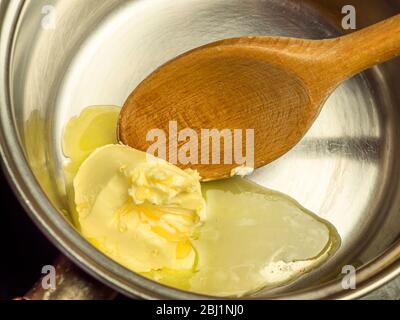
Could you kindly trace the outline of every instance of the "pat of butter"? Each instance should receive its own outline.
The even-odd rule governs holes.
[[[106,145],[117,143],[116,135],[117,125],[117,120],[119,116],[120,108],[115,106],[93,106],[83,110],[80,115],[72,118],[66,125],[63,140],[63,151],[65,156],[70,159],[67,169],[68,173],[72,176],[74,176],[82,163],[96,148]]]
[[[94,151],[82,164],[74,180],[75,200],[81,233],[94,245],[121,264],[137,272],[146,272],[166,268],[176,270],[188,270],[194,267],[195,253],[191,245],[190,239],[196,228],[205,217],[205,206],[197,173],[192,171],[184,171],[163,160],[151,156],[143,152],[121,145],[108,145]]]

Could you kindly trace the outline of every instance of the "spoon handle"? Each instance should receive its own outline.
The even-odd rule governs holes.
[[[356,32],[338,38],[333,40],[333,45],[330,57],[330,69],[332,78],[339,83],[362,71],[400,55],[400,14]]]

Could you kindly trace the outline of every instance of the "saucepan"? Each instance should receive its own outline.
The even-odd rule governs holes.
[[[400,0],[314,0],[61,0],[0,0],[0,139],[3,164],[17,195],[34,221],[56,246],[74,263],[108,287],[131,297],[181,299],[206,297],[161,285],[132,272],[106,257],[84,240],[69,221],[63,170],[64,157],[61,146],[61,138],[66,121],[89,105],[122,105],[129,94],[146,76],[163,63],[188,50],[216,40],[246,35],[278,35],[316,39],[329,38],[352,31],[352,24],[345,21],[346,15],[354,10],[355,28],[362,28],[400,12]],[[289,285],[273,290],[263,290],[244,297],[248,299],[277,299],[290,298],[307,299],[358,298],[395,279],[400,273],[400,135],[400,59],[395,59],[356,76],[342,85],[332,94],[312,128],[296,147],[277,161],[256,171],[250,178],[258,183],[292,196],[304,206],[329,221],[337,228],[342,240],[341,249],[322,266]],[[345,286],[345,280],[352,266],[356,271],[356,286]],[[87,286],[86,290],[96,290],[96,286]],[[64,275],[70,274],[64,265]],[[74,283],[80,282],[75,273]]]

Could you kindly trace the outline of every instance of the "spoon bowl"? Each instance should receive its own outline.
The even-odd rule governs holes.
[[[287,151],[286,147],[271,149],[271,145],[281,146],[289,139],[292,145],[297,144],[302,134],[293,130],[299,119],[303,119],[302,125],[309,127],[314,116],[306,86],[298,76],[265,59],[263,53],[248,47],[229,46],[225,41],[222,50],[220,44],[205,47],[192,53],[185,55],[161,68],[140,85],[126,103],[126,107],[122,110],[119,129],[121,141],[138,149],[146,150],[151,146],[151,141],[144,141],[142,137],[147,135],[146,130],[157,128],[170,132],[168,126],[171,121],[176,121],[178,129],[190,128],[200,134],[203,129],[215,129],[222,133],[227,129],[243,129],[240,141],[231,131],[216,155],[214,150],[201,157],[202,162],[194,166],[208,180],[228,176],[230,171],[239,164],[234,162],[239,157],[232,153],[232,147],[242,148],[240,154],[248,154],[253,151],[246,148],[245,130],[254,130],[254,137],[263,137],[257,144],[254,167],[259,167],[275,159]],[[152,125],[143,127],[137,119],[145,119]],[[186,139],[178,142],[177,150],[187,143]],[[178,163],[182,167],[194,167],[191,163],[183,165]],[[286,105],[285,109],[277,110],[276,106]],[[200,143],[212,145],[208,140]],[[168,154],[168,159],[172,158],[173,154]],[[226,155],[225,150],[228,150],[230,156]]]

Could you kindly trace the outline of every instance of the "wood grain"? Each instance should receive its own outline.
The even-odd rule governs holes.
[[[121,142],[140,150],[146,151],[152,143],[145,140],[150,129],[160,128],[168,134],[169,121],[177,121],[178,129],[191,128],[200,135],[202,129],[254,129],[255,137],[254,155],[255,159],[254,166],[257,168],[269,163],[284,154],[300,141],[317,117],[325,101],[336,87],[344,80],[372,66],[390,59],[400,54],[400,14],[373,26],[340,38],[324,40],[312,40],[276,37],[247,37],[224,40],[198,48],[180,56],[157,69],[134,90],[125,103],[120,115],[118,131]],[[185,165],[178,163],[183,169],[188,167],[198,170],[204,180],[220,179],[229,176],[231,171],[238,164],[193,164]],[[186,142],[180,141],[178,148]],[[243,149],[245,152],[245,140],[243,140]],[[223,160],[223,147],[220,151]],[[199,143],[199,155],[202,149]]]

